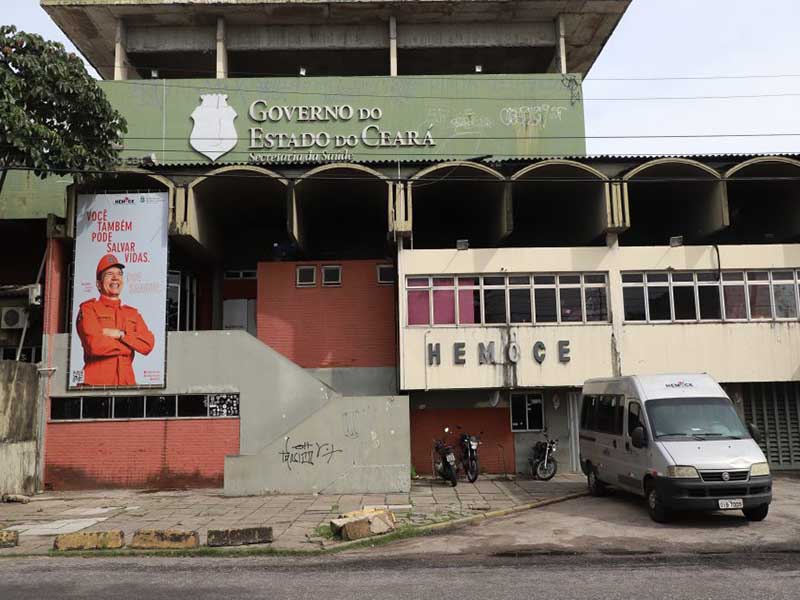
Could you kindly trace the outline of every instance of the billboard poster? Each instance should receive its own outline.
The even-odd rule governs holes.
[[[76,207],[75,248],[68,385],[70,389],[93,387],[107,388],[164,387],[166,370],[166,306],[168,246],[168,192],[120,192],[78,195]]]

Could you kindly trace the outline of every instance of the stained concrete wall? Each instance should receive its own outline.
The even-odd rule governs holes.
[[[227,457],[225,467],[225,495],[253,495],[279,491],[285,493],[324,493],[328,494],[406,492],[410,491],[410,446],[408,397],[403,396],[360,397],[336,397],[278,439],[269,442],[255,455]]]
[[[397,380],[397,369],[393,367],[351,367],[349,368],[331,368],[307,369],[312,375],[332,388],[341,395],[349,396],[370,395],[392,395],[398,393]]]
[[[36,441],[38,406],[38,375],[36,365],[11,361],[0,361],[0,493],[33,493],[35,486],[36,460]]]
[[[572,471],[571,460],[568,398],[569,389],[565,388],[557,388],[559,389],[529,390],[533,392],[541,391],[543,398],[544,422],[549,437],[557,439],[559,443],[556,457],[559,472],[563,473]],[[514,437],[516,468],[517,473],[529,473],[529,465],[528,460],[532,453],[532,447],[536,442],[546,440],[541,432],[516,432]],[[558,400],[558,408],[553,404],[553,399],[557,394]],[[518,390],[522,392],[526,390]]]

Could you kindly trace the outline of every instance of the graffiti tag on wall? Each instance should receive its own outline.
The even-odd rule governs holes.
[[[321,464],[325,465],[330,464],[335,455],[344,451],[341,449],[337,449],[332,442],[326,442],[322,443],[309,441],[305,441],[298,443],[290,443],[290,438],[286,436],[283,450],[279,451],[279,455],[283,464],[291,471],[293,465],[310,465]]]

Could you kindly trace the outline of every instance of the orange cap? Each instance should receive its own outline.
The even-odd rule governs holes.
[[[125,266],[117,258],[114,254],[105,254],[99,261],[97,265],[96,272],[96,276],[99,280],[102,272],[112,267],[118,267],[124,270]]]

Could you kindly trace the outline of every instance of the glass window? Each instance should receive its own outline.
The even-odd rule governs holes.
[[[459,322],[462,324],[481,324],[481,298],[480,289],[467,289],[459,288],[458,294],[459,302]]]
[[[450,286],[450,287],[454,285],[454,278],[450,277],[433,277],[433,287],[446,287]]]
[[[623,430],[624,408],[624,398],[620,396],[604,395],[599,397],[597,408],[597,431],[615,435],[621,435]]]
[[[455,324],[455,291],[452,289],[434,289],[433,294],[434,324],[438,325]],[[436,285],[436,279],[433,284]]]
[[[534,285],[555,285],[555,276],[551,275],[534,275]]]
[[[520,393],[515,393],[511,395],[511,406],[512,430],[517,431],[541,431],[544,425],[543,416],[543,404],[541,394],[535,393],[530,394]]]
[[[584,274],[584,280],[585,284],[606,284],[606,279],[605,274]]]
[[[82,419],[110,419],[112,415],[112,399],[109,397],[84,397],[83,400]]]
[[[484,295],[485,324],[491,324],[506,323],[506,312],[505,289],[498,289],[484,288]]]
[[[689,283],[693,282],[694,278],[692,273],[672,273],[672,281],[682,283],[688,282]]]
[[[748,284],[748,293],[750,308],[750,315],[752,319],[771,319],[772,315],[769,285],[765,283]],[[748,274],[748,280],[751,280],[749,272]]]
[[[557,322],[558,313],[556,299],[556,290],[553,288],[534,288],[535,318],[537,323],[550,323]]]
[[[395,282],[396,278],[396,274],[394,266],[390,265],[378,265],[377,270],[377,280],[378,284],[391,284]]]
[[[695,300],[695,290],[694,286],[679,285],[673,287],[673,300],[676,320],[697,320]]]
[[[623,283],[639,283],[643,282],[643,275],[639,273],[623,273],[621,277]]]
[[[342,267],[337,265],[322,266],[322,286],[340,286],[342,282]]]
[[[296,269],[296,287],[314,287],[316,284],[316,266],[298,266]]]
[[[669,288],[665,286],[654,286],[648,285],[647,289],[649,316],[649,321],[667,321],[671,319]]]
[[[204,417],[208,415],[207,398],[206,394],[194,394],[192,395],[182,395],[178,396],[178,417]]]
[[[646,315],[644,297],[644,287],[635,286],[633,287],[623,287],[623,298],[625,318],[626,321],[646,321]]]
[[[73,398],[51,398],[50,405],[51,412],[50,416],[52,420],[67,420],[80,419],[81,413],[81,398],[77,397]]]
[[[505,276],[487,276],[483,278],[484,286],[505,286]]]
[[[407,278],[407,287],[426,287],[429,285],[429,281],[427,277],[418,277],[414,278]]]
[[[531,292],[530,288],[523,288],[521,289],[509,289],[510,303],[510,319],[511,323],[532,323],[531,310]]]
[[[599,322],[608,321],[608,314],[607,295],[605,287],[591,287],[584,290],[585,294],[586,318],[587,322]]]
[[[721,319],[720,291],[718,285],[698,285],[698,292],[700,315],[700,320],[717,320]]]
[[[430,313],[429,294],[428,290],[408,290],[407,295],[408,325],[430,325]]]
[[[528,425],[526,429],[530,430],[541,431],[543,428],[543,404],[541,396],[536,396],[528,394],[526,402]]]
[[[785,283],[781,283],[775,282],[773,288],[775,308],[775,317],[781,319],[793,319],[798,317],[796,294],[796,289],[793,282]]]
[[[666,283],[668,279],[666,273],[647,273],[647,283],[656,282],[660,283],[662,282]]]
[[[509,276],[509,285],[530,285],[530,276]]]
[[[583,397],[581,417],[581,428],[587,430],[596,430],[596,415],[598,399],[597,396],[592,395],[588,395]]]
[[[579,322],[583,321],[581,301],[581,289],[577,288],[560,288],[559,292],[561,309],[561,322]]]
[[[468,287],[473,286],[479,286],[479,277],[458,277],[458,286],[466,286]]]
[[[166,316],[167,328],[170,332],[179,330],[180,318],[181,276],[181,273],[176,271],[168,271],[167,296],[167,309]]]
[[[516,393],[511,395],[511,408],[512,430],[527,430],[527,416],[525,400],[525,394],[518,394]]]
[[[563,285],[572,284],[580,284],[580,275],[559,275],[559,284],[565,284]]]
[[[208,413],[210,417],[239,417],[239,395],[235,393],[221,393],[219,394],[210,394],[207,399],[208,403]]]
[[[144,398],[141,396],[118,396],[114,398],[114,419],[123,419],[144,418]]]
[[[633,431],[638,427],[642,426],[643,428],[643,423],[641,421],[641,408],[638,402],[632,402],[629,404],[628,415],[628,435],[632,436]]]
[[[153,418],[176,417],[176,397],[171,395],[169,396],[146,396],[146,418]]]
[[[701,272],[697,274],[697,280],[700,282],[714,282],[718,283],[720,280],[719,274],[716,272]]]
[[[725,316],[726,319],[746,319],[747,316],[744,285],[724,285],[723,289]]]

